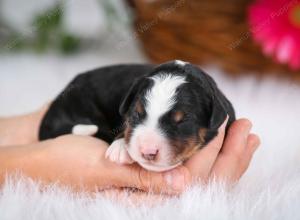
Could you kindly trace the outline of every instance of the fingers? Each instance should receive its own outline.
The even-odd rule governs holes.
[[[191,181],[191,176],[187,168],[180,166],[170,171],[162,172],[154,172],[148,171],[136,164],[128,165],[118,166],[116,171],[117,173],[112,174],[116,177],[114,181],[114,185],[118,187],[134,187],[141,190],[149,192],[168,194],[177,194],[183,192],[186,187]]]
[[[234,182],[238,180],[243,174],[247,169],[253,155],[260,143],[258,136],[254,134],[249,134],[251,129],[252,125],[250,121],[246,119],[241,119],[236,121],[235,121],[229,129],[227,136],[222,149],[212,169],[210,176],[221,180],[225,180],[229,182]]]
[[[216,178],[218,180],[228,180],[229,183],[237,181],[241,177],[248,167],[254,153],[260,143],[258,136],[250,133],[252,125],[250,121],[246,119],[241,119],[236,121],[232,124],[224,142],[225,130],[228,118],[220,128],[219,133],[208,145],[187,161],[184,165],[167,172],[154,172],[148,171],[135,164],[131,165],[121,166],[114,164],[110,171],[114,177],[113,186],[120,187],[134,187],[146,191],[151,191],[155,193],[177,194],[182,192],[192,181],[198,180],[205,181],[212,177]]]
[[[247,169],[254,154],[260,144],[260,140],[258,136],[254,134],[249,134],[248,138],[247,139],[247,145],[244,154],[244,159],[241,160],[241,163],[233,179],[233,181],[236,181],[241,178],[241,177]]]
[[[207,179],[209,174],[222,146],[225,134],[225,130],[228,120],[228,115],[226,119],[219,129],[218,135],[205,147],[199,151],[194,155],[185,163],[185,168],[186,166],[189,170],[193,178],[193,182],[194,181],[204,180]]]
[[[252,127],[252,123],[247,119],[239,119],[234,122],[230,127],[222,149],[222,152],[231,153],[239,155],[243,152],[246,147],[247,139],[247,138]]]
[[[137,183],[142,187],[141,189],[146,191],[151,190],[156,193],[161,193],[174,194],[181,193],[189,183],[191,178],[190,177],[190,173],[185,167],[181,166],[169,171],[160,173],[154,172],[150,172],[142,168],[139,169],[139,179]]]

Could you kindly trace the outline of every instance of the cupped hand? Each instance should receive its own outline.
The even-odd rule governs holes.
[[[136,164],[128,165],[121,165],[111,162],[105,158],[105,154],[108,144],[96,138],[70,135],[62,136],[58,138],[35,144],[38,145],[38,150],[34,149],[30,160],[22,164],[24,170],[29,172],[29,176],[49,182],[56,182],[77,188],[84,188],[90,191],[101,190],[109,188],[125,188],[123,187],[136,188],[145,191],[151,191],[158,193],[177,194],[181,192],[194,181],[206,182],[211,178],[225,180],[230,183],[233,183],[239,179],[246,170],[251,160],[252,156],[259,144],[259,138],[253,134],[249,134],[251,127],[251,123],[246,119],[241,119],[234,122],[231,126],[224,141],[224,138],[226,122],[220,127],[218,136],[205,147],[189,159],[185,164],[170,171],[160,173],[147,171]],[[35,160],[36,167],[32,168],[32,160]]]
[[[46,183],[58,183],[65,186],[70,186],[76,189],[84,189],[88,191],[97,191],[112,188],[134,188],[146,191],[162,192],[171,194],[181,192],[183,186],[170,187],[168,180],[171,178],[166,173],[148,172],[137,164],[123,165],[116,164],[105,158],[105,154],[108,144],[103,141],[93,137],[70,135],[65,135],[60,137],[27,146],[15,147],[11,147],[11,149],[15,148],[19,155],[16,167],[20,167],[22,172],[31,178],[40,180]],[[182,180],[188,183],[190,177],[188,172],[182,172]]]
[[[194,181],[199,182],[206,182],[213,178],[215,180],[225,181],[228,183],[236,183],[247,169],[254,153],[260,144],[260,140],[257,135],[250,133],[252,126],[251,122],[247,119],[238,119],[230,127],[225,138],[225,130],[227,119],[219,129],[218,135],[204,148],[191,157],[184,165],[191,175]]]

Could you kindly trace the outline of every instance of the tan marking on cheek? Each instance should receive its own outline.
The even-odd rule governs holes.
[[[181,111],[176,111],[173,116],[173,118],[175,122],[179,122],[182,121],[183,117],[184,117],[184,113]]]
[[[205,128],[200,128],[198,133],[199,139],[200,140],[199,143],[196,143],[195,139],[192,138],[188,140],[188,144],[186,145],[185,149],[180,155],[182,159],[186,159],[190,157],[200,149],[204,146],[206,134],[207,134],[207,129]]]
[[[192,156],[196,151],[200,148],[201,144],[197,144],[194,138],[189,138],[191,139],[188,139],[187,143],[184,147],[184,151],[179,155],[180,160],[185,160]]]
[[[125,123],[125,125],[126,127],[124,131],[124,135],[125,143],[126,143],[128,144],[132,134],[132,128],[129,124],[127,120]]]
[[[197,139],[192,137],[184,141],[176,140],[178,141],[174,141],[170,144],[175,148],[174,158],[174,161],[177,162],[182,161],[188,158],[194,154],[199,148],[199,143],[197,146],[196,140]],[[175,152],[177,151],[178,153]]]
[[[200,128],[198,133],[201,144],[204,145],[205,142],[205,138],[207,133],[207,129],[205,128]]]
[[[188,139],[187,143],[183,152],[179,155],[182,161],[183,160],[188,159],[190,157],[194,154],[200,149],[204,146],[206,134],[207,134],[207,129],[205,128],[200,128],[198,134],[200,142],[198,143],[197,144],[194,138],[192,138]]]

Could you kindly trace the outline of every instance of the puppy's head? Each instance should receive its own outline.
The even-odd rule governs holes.
[[[128,151],[131,157],[143,167],[149,170],[156,171],[162,171],[171,169],[175,167],[191,156],[196,151],[206,145],[217,133],[218,128],[225,119],[226,113],[220,102],[214,95],[211,78],[204,73],[196,66],[179,61],[175,61],[163,64],[157,67],[148,75],[137,80],[132,86],[120,107],[120,112],[125,118],[126,123],[125,134],[125,139],[128,145]]]

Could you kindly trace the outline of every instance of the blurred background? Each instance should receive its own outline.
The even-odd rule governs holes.
[[[300,89],[299,85],[300,73],[300,3],[296,0],[181,0],[64,0],[26,0],[0,0],[0,117],[33,111],[56,96],[77,73],[109,64],[133,62],[138,63],[150,62],[158,63],[173,59],[180,59],[197,64],[216,79],[219,86],[234,104],[238,117],[248,117],[253,121],[254,131],[260,135],[264,146],[256,158],[263,158],[264,167],[280,168],[283,162],[280,158],[283,151],[292,159],[299,150],[300,140],[297,133],[300,129],[299,117],[300,113]],[[258,168],[262,172],[261,163],[253,163]],[[271,154],[269,154],[272,148],[279,149]]]

